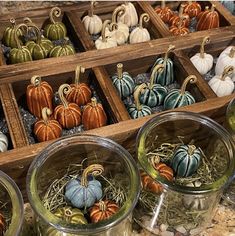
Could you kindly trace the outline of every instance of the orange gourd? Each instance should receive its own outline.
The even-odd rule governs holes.
[[[179,23],[181,18],[184,17],[182,21],[182,26],[187,27],[188,27],[190,22],[189,15],[185,13],[183,13],[184,5],[185,4],[181,4],[179,12],[179,13],[177,16],[176,14],[171,17],[169,23],[169,25],[173,26],[177,26]]]
[[[184,13],[188,14],[190,18],[196,17],[200,14],[201,10],[201,6],[200,4],[196,2],[189,1],[187,2],[189,3],[185,4],[184,9]]]
[[[159,163],[155,165],[154,164],[154,168],[158,171],[161,176],[165,178],[169,181],[172,181],[173,179],[173,171],[170,167],[165,164],[160,162],[161,163]]]
[[[148,175],[144,172],[142,172],[141,175],[141,182],[143,189],[154,193],[158,194],[162,193],[163,189],[162,185],[159,183],[155,181]]]
[[[162,0],[161,2],[161,6],[159,6],[155,8],[155,12],[157,13],[164,23],[168,23],[170,19],[173,15],[173,11],[168,7],[165,6],[165,0]]]
[[[181,35],[185,35],[189,33],[190,32],[188,28],[184,26],[183,25],[183,19],[186,17],[182,16],[184,17],[180,18],[180,20],[178,24],[179,25],[174,25],[170,27],[170,32],[173,33],[171,34],[176,36]]]

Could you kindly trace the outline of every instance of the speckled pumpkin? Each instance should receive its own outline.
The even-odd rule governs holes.
[[[161,2],[161,6],[157,6],[155,9],[155,11],[159,16],[162,20],[163,22],[168,23],[170,19],[173,15],[173,11],[170,8],[165,6],[165,0],[162,0]]]
[[[4,233],[6,229],[6,222],[4,217],[3,214],[0,213],[0,236],[4,236]]]
[[[184,13],[187,13],[190,17],[191,18],[196,17],[200,14],[201,10],[201,6],[200,4],[196,2],[188,1],[188,3],[184,5]]]
[[[49,55],[49,57],[59,57],[63,56],[74,55],[76,53],[74,48],[73,45],[70,44],[68,39],[65,39],[62,44],[62,45],[55,46],[50,52]]]
[[[186,19],[187,19],[189,18],[183,15],[180,18],[179,22],[175,25],[173,25],[170,27],[170,31],[172,34],[172,35],[176,36],[180,36],[185,35],[189,33],[190,33],[190,32],[185,23],[184,23]]]

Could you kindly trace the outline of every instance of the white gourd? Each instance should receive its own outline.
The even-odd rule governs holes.
[[[7,151],[8,145],[8,139],[6,135],[1,132],[0,133],[0,152],[4,152]]]
[[[85,16],[82,21],[86,30],[87,30],[89,34],[93,35],[98,34],[101,32],[102,28],[102,21],[100,17],[96,15],[94,15],[94,10],[95,2],[93,1],[91,1],[91,9],[89,15]]]
[[[202,76],[203,75],[204,75],[212,69],[213,65],[213,59],[212,55],[208,54],[204,52],[205,44],[209,43],[210,42],[210,38],[209,37],[205,37],[202,42],[200,50],[200,53],[197,53],[192,57],[190,59],[193,64]]]
[[[229,66],[225,68],[222,75],[216,75],[209,81],[209,85],[216,94],[219,98],[220,97],[232,94],[232,93],[234,90],[234,84],[232,80],[232,79],[228,76],[232,74],[234,70],[233,66]]]
[[[146,22],[148,22],[150,19],[149,15],[147,13],[143,13],[140,17],[139,24],[139,26],[134,29],[131,33],[130,36],[130,44],[137,43],[148,41],[150,40],[150,35],[147,29],[145,28],[143,28],[143,21]]]

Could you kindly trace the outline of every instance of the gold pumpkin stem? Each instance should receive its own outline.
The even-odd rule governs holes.
[[[180,19],[183,15],[183,11],[184,11],[185,4],[182,4],[180,5],[179,14]]]
[[[91,3],[90,8],[89,15],[91,18],[94,14],[94,10],[95,6],[99,3],[97,2],[92,0]]]
[[[45,124],[47,125],[48,123],[48,116],[49,118],[52,114],[52,112],[48,107],[44,107],[42,110],[42,118]]]
[[[71,209],[67,208],[64,210],[64,220],[67,222],[71,222],[71,218],[73,214],[72,213]]]
[[[229,57],[232,58],[235,56],[235,46],[232,46],[232,47],[229,53]]]
[[[10,22],[14,27],[16,24],[16,20],[14,18],[10,18]]]
[[[85,187],[89,186],[88,185],[88,181],[87,179],[89,174],[91,174],[93,176],[98,176],[102,174],[104,170],[103,166],[99,164],[93,164],[89,166],[83,171],[81,178],[81,185]]]
[[[221,76],[221,80],[224,81],[227,76],[233,74],[234,68],[233,66],[229,66],[225,67],[223,72]]]
[[[154,68],[151,74],[150,79],[150,86],[149,87],[151,90],[154,84],[154,79],[155,75],[154,77],[155,73],[156,73],[160,72],[164,70],[164,64],[157,64]]]
[[[27,24],[29,28],[30,28],[30,27],[34,29],[36,33],[36,39],[37,37],[36,42],[38,45],[41,41],[42,37],[41,36],[41,32],[39,28],[34,24],[31,22],[30,22]]]
[[[134,95],[134,99],[137,110],[140,111],[142,107],[142,104],[141,106],[139,98],[141,91],[142,93],[142,89],[143,90],[148,86],[144,83],[140,85],[139,85],[137,89],[135,90]]]
[[[117,66],[117,71],[118,79],[122,79],[123,77],[123,64],[122,63],[118,63]]]
[[[26,18],[23,18],[23,22],[26,24],[29,24],[34,22],[28,17],[24,17]]]
[[[40,86],[41,82],[41,77],[37,75],[36,75],[32,77],[30,81],[33,86],[36,87]]]
[[[149,14],[145,13],[141,14],[139,21],[139,27],[142,28],[143,28],[143,20],[146,24],[150,19],[150,18]]]
[[[104,201],[100,200],[102,201],[99,201],[99,207],[100,211],[105,212],[107,210],[107,206]]]
[[[175,48],[175,46],[170,44],[165,54],[163,65],[164,63],[164,67],[165,66],[169,57],[169,55]]]
[[[66,95],[70,93],[72,89],[71,88],[69,84],[63,84],[59,87],[58,92],[59,96],[62,103],[65,108],[68,108],[68,104],[69,104],[64,95]]]
[[[113,11],[112,16],[112,23],[117,23],[117,16],[121,17],[122,16],[124,15],[126,11],[124,6],[120,6],[118,7]]]
[[[106,27],[109,27],[109,24],[112,22],[109,20],[105,20],[103,24],[101,34],[102,40],[103,42],[107,42],[107,40],[105,36],[105,31]]]
[[[109,29],[111,31],[119,29],[118,28],[118,24],[116,23],[111,23]]]
[[[18,36],[17,33],[20,28],[25,27],[26,28],[26,32],[28,32],[28,26],[26,24],[22,23],[18,25],[17,25],[14,32],[14,38],[16,42],[18,50],[19,49],[23,48],[22,47]]]
[[[197,148],[193,145],[189,145],[188,148],[189,146],[188,151],[189,156],[192,156],[194,152],[196,149]]]
[[[192,84],[197,82],[197,77],[194,75],[189,75],[184,81],[181,87],[181,94],[184,94],[186,90],[186,87],[189,82]]]
[[[91,98],[91,103],[92,107],[96,107],[97,105],[97,99],[94,97]]]
[[[58,7],[53,7],[50,12],[50,13],[49,17],[52,24],[55,24],[56,22],[54,18],[54,17],[58,17],[56,18],[60,17],[61,13],[61,9]]]
[[[211,8],[211,12],[214,12],[215,10],[216,5],[214,4],[212,4]]]
[[[161,3],[161,7],[162,9],[166,7],[165,0],[162,0]]]
[[[81,73],[84,73],[85,72],[85,68],[80,65],[79,64],[76,68],[75,73],[75,84],[78,85],[79,85],[80,81],[80,77]]]
[[[204,52],[205,54],[205,45],[209,43],[210,43],[210,38],[211,37],[207,36],[203,38],[200,49],[200,57],[203,58],[205,57]]]

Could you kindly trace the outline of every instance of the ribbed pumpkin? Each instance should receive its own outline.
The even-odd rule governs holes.
[[[87,104],[90,101],[91,97],[91,91],[87,84],[83,83],[80,83],[80,75],[85,72],[85,68],[84,68],[80,65],[79,64],[76,68],[75,73],[75,82],[74,84],[70,84],[71,88],[71,92],[70,93],[66,95],[66,99],[70,102],[73,102],[80,106]]]
[[[60,137],[62,134],[62,128],[58,121],[50,118],[51,114],[52,116],[52,112],[49,108],[45,107],[42,110],[42,119],[36,122],[34,126],[34,133],[36,136],[38,141],[41,142],[42,142],[55,139]]]
[[[53,41],[54,40],[59,40],[65,38],[67,34],[67,31],[65,25],[61,22],[56,22],[54,18],[55,17],[60,17],[61,13],[61,9],[57,7],[53,7],[50,12],[49,18],[50,16],[50,21],[51,23],[46,25],[44,29],[44,33],[45,37]]]
[[[184,24],[185,19],[187,19],[187,17],[183,16],[181,16],[179,21],[176,25],[172,25],[170,28],[170,33],[171,31],[172,35],[177,36],[181,35],[180,36],[188,34],[190,32],[189,30]]]
[[[73,179],[67,183],[65,191],[65,196],[71,203],[74,207],[81,208],[88,208],[94,205],[95,202],[100,200],[103,194],[102,187],[101,183],[93,177],[100,175],[101,175],[104,170],[103,166],[99,164],[93,164],[89,166],[84,170],[80,179]]]
[[[191,18],[196,17],[200,14],[201,10],[201,6],[200,4],[196,2],[189,1],[187,2],[189,3],[185,4],[184,9],[184,13],[187,13],[190,17]]]
[[[173,15],[174,14],[172,10],[168,7],[166,7],[165,2],[165,0],[162,0],[161,2],[161,6],[159,6],[155,8],[155,12],[159,15],[163,22],[168,23],[171,18]]]
[[[173,65],[174,67],[173,61],[169,57],[169,53],[173,51],[175,48],[175,46],[174,45],[170,45],[164,57],[158,58],[155,62],[152,68],[152,70],[154,69],[156,65],[161,64],[165,65],[164,66],[164,70],[163,71],[159,73],[159,71],[155,73],[154,74],[154,83],[159,84],[163,86],[168,85],[174,82],[174,70]]]
[[[194,98],[191,94],[190,92],[186,91],[186,87],[189,82],[192,84],[197,82],[197,77],[193,75],[189,75],[184,81],[181,87],[181,89],[174,89],[169,92],[165,98],[164,103],[164,110],[173,109],[179,107],[190,105],[196,102]]]
[[[71,92],[71,88],[68,84],[64,84],[60,86],[58,91],[60,99],[62,103],[62,105],[59,105],[55,108],[54,113],[54,118],[60,123],[63,128],[70,129],[77,126],[81,124],[81,110],[77,104],[73,103],[68,103],[68,102],[65,97],[64,94],[66,95]]]
[[[6,222],[4,217],[0,212],[0,236],[4,236],[4,233],[6,229]]]
[[[177,176],[183,177],[187,177],[190,176],[195,173],[199,166],[201,158],[201,151],[193,145],[180,145],[175,151],[172,158],[172,167],[174,170]]]
[[[6,135],[0,131],[0,152],[4,152],[7,151],[8,147],[8,139]]]
[[[179,13],[178,15],[174,15],[170,18],[169,25],[173,26],[177,26],[179,23],[181,18],[184,17],[182,21],[182,26],[187,27],[188,27],[190,22],[189,15],[185,13],[183,13],[183,11],[185,6],[186,5],[182,4],[181,3]]]
[[[91,103],[87,104],[84,108],[82,116],[82,123],[84,127],[85,130],[88,130],[101,127],[106,125],[107,123],[107,117],[102,105],[103,104],[98,103],[96,98],[94,97],[92,98],[91,99]]]
[[[144,190],[152,192],[157,194],[161,194],[163,190],[163,186],[159,183],[155,181],[147,174],[145,172],[141,172],[141,183]]]
[[[103,201],[101,200],[93,205],[93,206],[90,210],[90,215],[91,221],[92,223],[96,223],[100,221],[105,220],[109,218],[114,215],[114,214],[118,212],[119,208],[119,207],[116,203],[109,200],[105,200]]]
[[[154,84],[154,75],[155,75],[164,69],[164,65],[163,64],[159,64],[157,65],[156,65],[151,74],[150,81],[150,83],[148,83],[146,88],[143,91],[140,96],[140,101],[141,103],[150,107],[155,107],[160,105],[163,103],[164,99],[167,94],[167,89],[159,84]]]
[[[132,78],[128,72],[123,72],[123,64],[119,63],[118,65],[117,63],[117,73],[113,76],[112,77],[112,82],[117,89],[118,92],[120,97],[123,98],[130,96],[133,92],[134,90],[135,84]]]
[[[173,170],[168,166],[164,163],[160,163],[162,162],[159,163],[155,165],[154,166],[154,167],[158,172],[160,176],[168,180],[168,181],[172,181],[173,179]]]
[[[36,75],[31,78],[31,84],[27,86],[26,95],[27,103],[29,111],[34,115],[39,118],[43,117],[42,116],[41,112],[44,107],[47,107],[52,110],[52,103],[53,95],[53,91],[50,85],[46,82],[41,82],[41,77]]]

